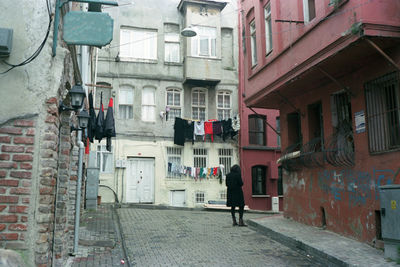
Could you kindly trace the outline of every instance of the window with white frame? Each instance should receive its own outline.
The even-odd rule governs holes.
[[[195,203],[198,204],[203,204],[205,201],[205,192],[203,191],[199,191],[195,193]]]
[[[272,32],[271,13],[271,7],[269,2],[265,7],[264,9],[265,25],[265,32],[266,50],[266,54],[267,54],[271,51],[272,51]]]
[[[180,178],[179,172],[180,172],[179,168],[180,168],[182,161],[183,150],[179,147],[167,147],[167,177],[172,178]]]
[[[155,121],[155,107],[156,109],[155,102],[155,88],[151,87],[144,87],[142,93],[142,121]]]
[[[171,89],[167,89],[167,93],[166,97],[167,97],[166,103],[170,110],[168,116],[173,122],[175,117],[181,117],[181,109],[182,111],[181,102],[181,90],[173,88]]]
[[[218,149],[219,163],[220,164],[224,165],[225,173],[229,173],[230,169],[232,165],[233,149]]]
[[[230,92],[222,91],[223,92],[218,92],[217,97],[217,108],[218,120],[223,120],[227,119],[231,117],[231,94]]]
[[[280,134],[277,134],[277,147],[281,147],[281,143],[280,128],[280,117],[278,117],[280,116],[276,117],[276,131]]]
[[[128,87],[124,87],[119,90],[119,119],[132,119],[133,117],[133,89]]]
[[[250,33],[251,51],[251,60],[252,66],[255,66],[257,63],[257,52],[256,35],[256,31],[255,20],[254,20],[250,22]]]
[[[107,150],[105,145],[98,145],[97,148],[96,156],[97,158],[97,165],[100,169],[100,172],[103,173],[112,173],[113,171],[113,153],[108,151]]]
[[[141,60],[157,60],[157,32],[156,30],[137,28],[120,28],[120,58],[136,59]]]
[[[200,26],[193,27],[197,34],[196,36],[191,38],[191,52],[192,56],[211,57],[216,57],[216,28],[214,27],[201,26]]]
[[[309,22],[312,20],[316,17],[315,0],[303,0],[303,8],[304,20],[305,22]]]
[[[205,90],[201,89],[194,89],[192,92],[192,118],[196,120],[206,121],[206,94]]]
[[[207,149],[199,148],[195,148],[193,149],[194,167],[199,168],[203,168],[207,167]]]
[[[179,33],[164,33],[165,49],[165,56],[164,58],[165,62],[170,62],[179,63],[180,61],[180,38]]]

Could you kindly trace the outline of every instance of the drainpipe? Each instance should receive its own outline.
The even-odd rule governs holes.
[[[82,131],[78,131],[77,143],[79,146],[78,168],[78,176],[77,183],[76,196],[75,217],[74,241],[74,245],[73,254],[75,255],[77,254],[79,237],[80,213],[81,195],[82,173],[83,163],[84,145],[82,141]]]

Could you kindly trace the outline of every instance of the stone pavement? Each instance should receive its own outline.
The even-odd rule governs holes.
[[[315,227],[305,225],[283,217],[282,215],[276,215],[272,216],[265,216],[253,219],[247,221],[249,225],[255,228],[273,239],[290,247],[302,248],[308,254],[319,258],[325,261],[328,265],[347,266],[400,266],[394,262],[384,259],[383,251],[374,248],[368,245],[339,235],[332,232]]]
[[[96,211],[92,210],[84,210],[80,222],[79,240],[77,254],[75,257],[71,257],[68,266],[77,267],[89,267],[96,266],[96,267],[125,266],[121,263],[121,259],[124,259],[123,247],[122,247],[119,233],[118,222],[116,215],[113,211],[112,205],[100,205]]]
[[[150,209],[134,207],[117,209],[121,220],[123,235],[125,239],[128,256],[131,266],[322,266],[303,253],[295,249],[291,249],[255,231],[249,227],[233,227],[229,211],[215,212],[198,210]],[[258,218],[266,214],[259,214],[245,213],[245,218]]]

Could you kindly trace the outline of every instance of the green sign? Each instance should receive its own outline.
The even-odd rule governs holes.
[[[113,37],[113,20],[107,13],[91,12],[72,11],[67,13],[64,17],[64,22],[63,37],[64,41],[68,44],[75,45],[84,45],[100,47],[104,46],[108,44],[112,41]]]

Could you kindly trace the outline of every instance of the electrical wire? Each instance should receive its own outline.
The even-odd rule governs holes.
[[[18,64],[12,64],[5,61],[1,61],[5,64],[9,66],[11,67],[5,71],[0,73],[0,75],[3,74],[5,74],[12,70],[12,69],[23,66],[28,64],[38,57],[46,43],[47,40],[50,32],[52,20],[51,11],[51,5],[49,1],[50,0],[46,0],[46,5],[48,13],[49,19],[49,21],[47,31],[44,39],[39,46],[35,52],[29,57],[22,62]]]

